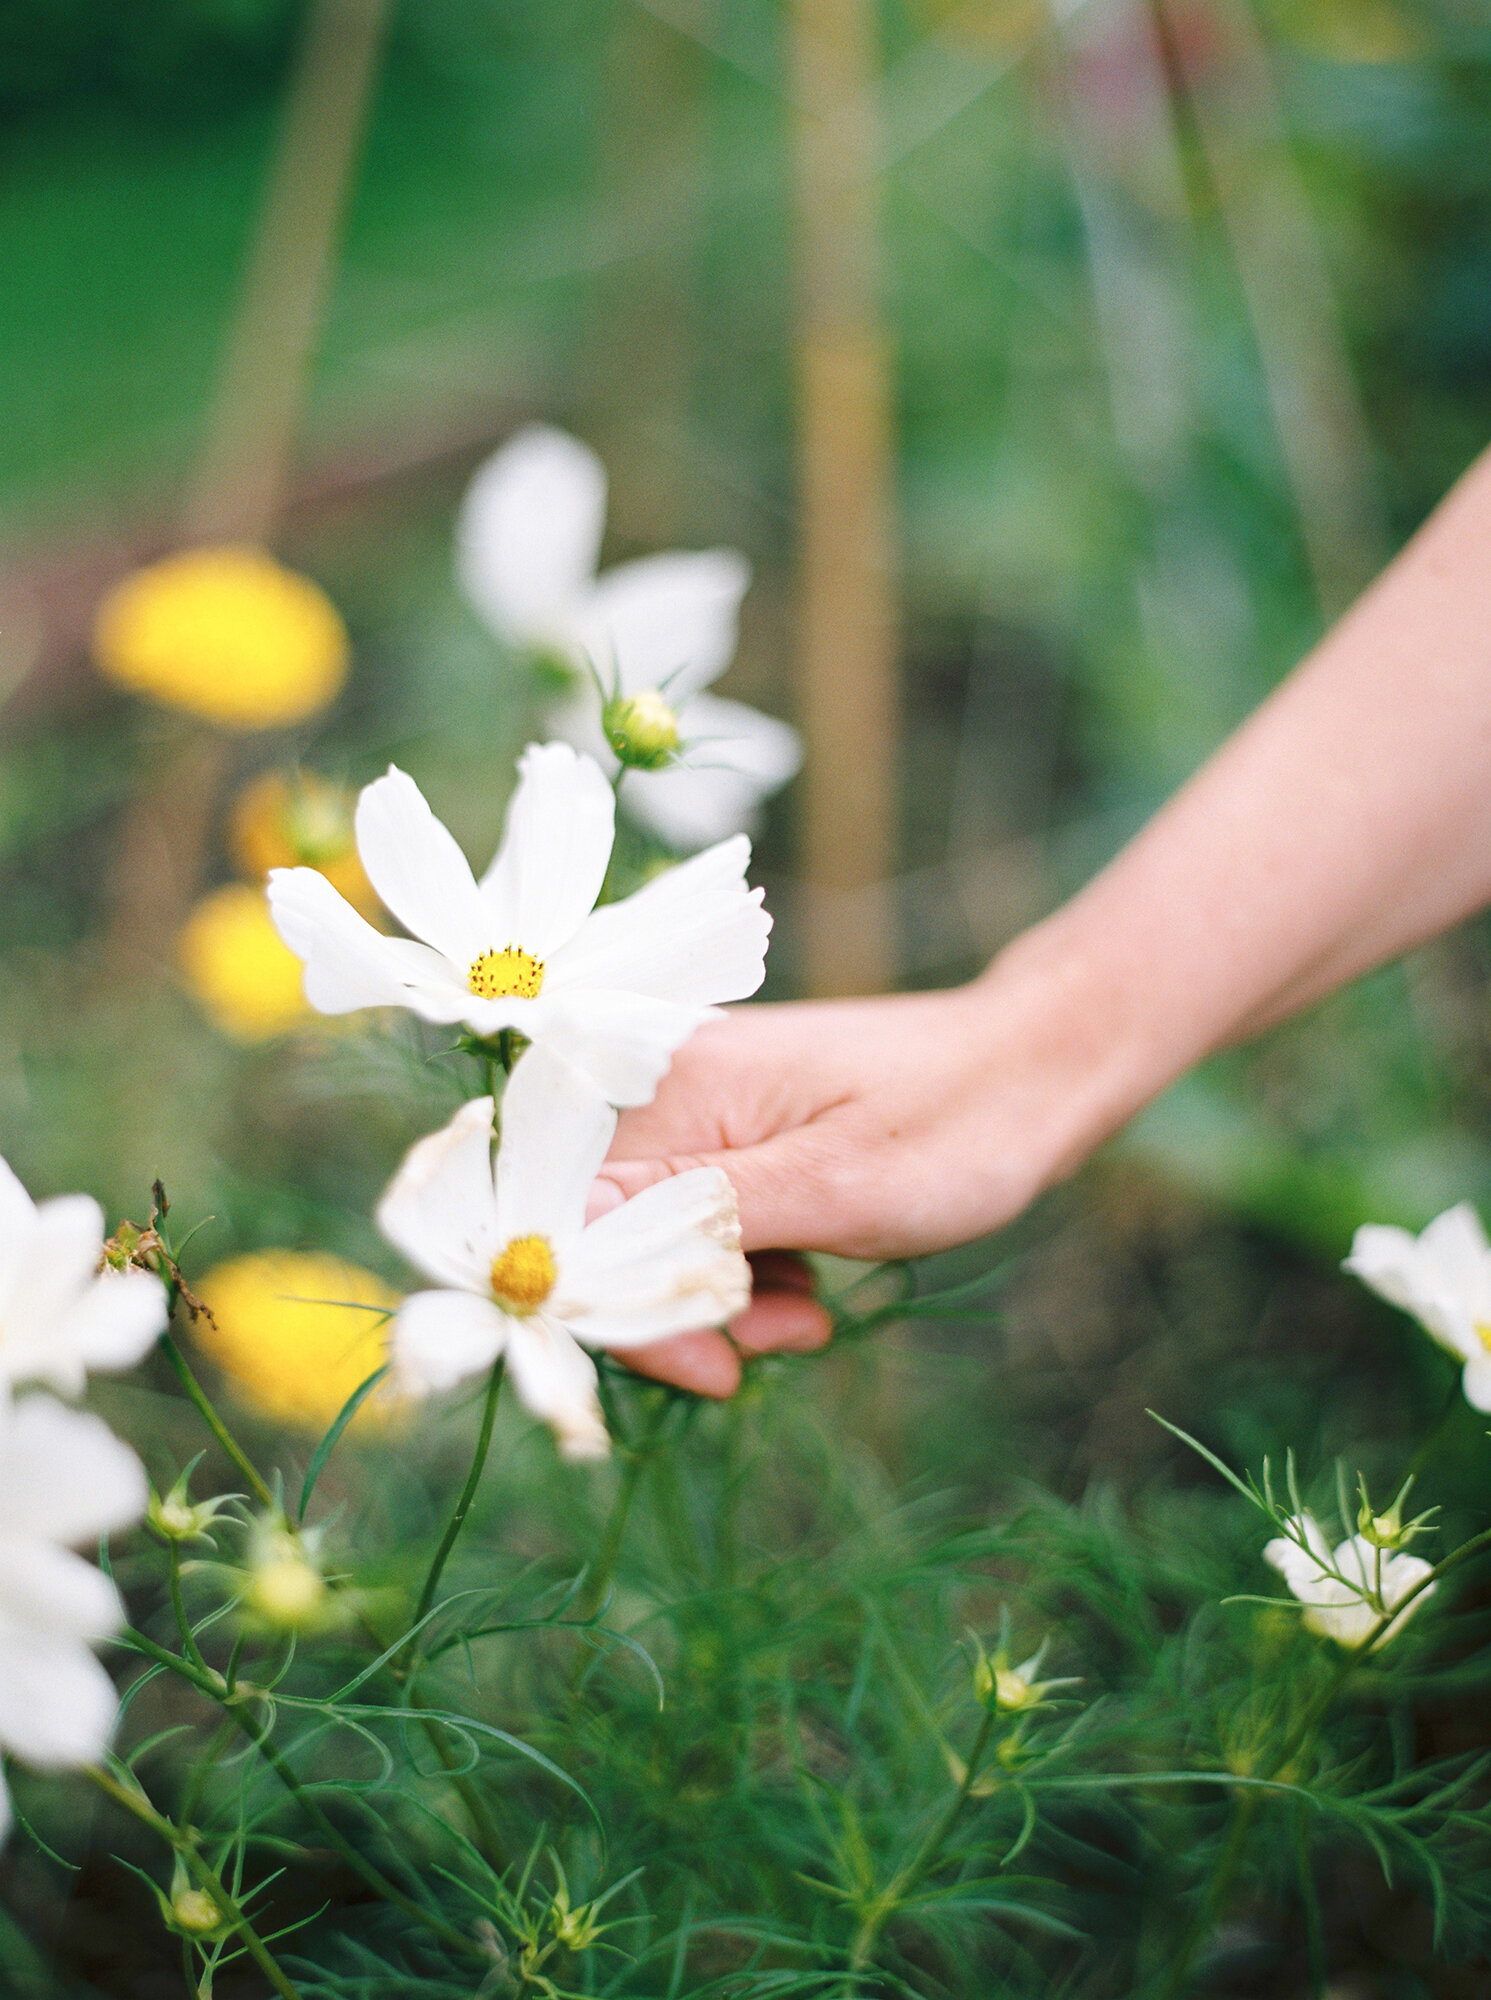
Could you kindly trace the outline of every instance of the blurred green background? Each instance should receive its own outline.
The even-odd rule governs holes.
[[[885,890],[904,984],[956,980],[1088,875],[1302,653],[1491,437],[1491,12],[1477,0],[887,1],[878,16],[883,332],[892,364],[900,641],[897,872]],[[665,546],[739,545],[756,568],[730,691],[791,718],[798,706],[793,142],[782,7],[768,0],[409,0],[393,9],[306,393],[279,552],[328,588],[353,629],[355,670],[340,704],[299,733],[234,742],[230,783],[293,758],[358,783],[397,757],[480,861],[496,840],[513,754],[539,722],[539,688],[463,606],[451,577],[452,518],[469,471],[520,422],[542,417],[592,442],[613,474],[607,561]],[[87,629],[102,590],[134,563],[172,547],[219,371],[306,10],[283,0],[9,0],[0,10],[0,384],[0,1147],[38,1194],[82,1185],[141,1220],[158,1173],[186,1219],[211,1214],[195,1256],[296,1242],[335,1249],[397,1276],[368,1213],[402,1148],[455,1104],[456,1081],[410,1024],[308,1030],[248,1048],[222,1038],[181,984],[166,918],[230,868],[215,817],[188,884],[138,836],[140,807],[180,781],[181,723],[104,688],[87,661]],[[1231,1449],[1355,1450],[1391,1470],[1444,1393],[1428,1343],[1330,1273],[1362,1220],[1421,1223],[1460,1196],[1491,1202],[1491,933],[1480,921],[1180,1085],[1080,1179],[1022,1222],[1003,1328],[896,1334],[797,1381],[841,1420],[895,1495],[935,1485],[982,1507],[1032,1476],[1073,1501],[1105,1484],[1144,1493],[1177,1459],[1142,1413],[1151,1403]],[[803,949],[799,811],[792,791],[773,803],[758,865],[779,920],[767,992],[799,990]],[[943,1261],[954,1277],[990,1261],[984,1245]]]

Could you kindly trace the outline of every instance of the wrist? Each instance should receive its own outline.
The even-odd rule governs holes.
[[[1035,1149],[1041,1186],[1058,1182],[1188,1067],[1195,1054],[1178,1043],[1139,970],[1108,948],[1112,930],[1071,904],[1019,936],[1000,953],[969,990],[981,1012],[992,1060],[1020,1100],[1024,1128]]]

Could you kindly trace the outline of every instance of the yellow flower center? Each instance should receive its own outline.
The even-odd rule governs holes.
[[[476,996],[485,999],[517,997],[536,998],[542,988],[545,969],[544,962],[510,943],[501,951],[488,951],[472,962],[468,972],[468,988]]]
[[[544,1236],[535,1234],[512,1239],[493,1263],[490,1274],[491,1287],[497,1302],[512,1313],[523,1315],[533,1312],[547,1299],[556,1282],[557,1270],[550,1244]]]
[[[1474,1329],[1482,1345],[1487,1351],[1491,1353],[1491,1324],[1477,1322]]]

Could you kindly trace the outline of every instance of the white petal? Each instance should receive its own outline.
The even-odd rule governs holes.
[[[70,1767],[96,1762],[107,1746],[117,1716],[118,1696],[108,1675],[84,1644],[55,1639],[18,1628],[0,1630],[0,1743],[29,1762],[43,1766]]]
[[[694,1328],[723,1325],[750,1301],[750,1268],[741,1252],[738,1214],[733,1188],[719,1169],[700,1168],[658,1183],[591,1224],[563,1266],[552,1307],[587,1344],[619,1351]]]
[[[683,1005],[640,994],[598,989],[563,991],[542,1017],[541,1034],[544,1045],[585,1074],[610,1104],[622,1107],[649,1103],[678,1046],[710,1015],[707,1008]]]
[[[149,1272],[106,1270],[95,1278],[63,1321],[58,1338],[90,1369],[116,1370],[129,1367],[147,1352],[166,1325],[168,1316],[166,1292],[161,1280]]]
[[[284,942],[305,963],[305,991],[308,1002],[323,1013],[338,1014],[366,1007],[394,1005],[407,1007],[434,1021],[452,1022],[462,1018],[471,998],[448,960],[424,944],[384,936],[367,923],[316,869],[301,867],[270,871],[267,891],[274,921]]]
[[[596,1085],[541,1043],[523,1053],[504,1092],[501,1110],[501,1139],[496,1169],[498,1234],[501,1245],[518,1236],[537,1233],[546,1236],[557,1249],[580,1237],[588,1195],[614,1135],[617,1116]]]
[[[1416,1295],[1417,1240],[1408,1230],[1388,1225],[1364,1225],[1355,1231],[1350,1255],[1343,1261],[1342,1270],[1356,1276],[1389,1302],[1405,1310],[1413,1311]]]
[[[795,776],[802,763],[802,742],[796,730],[786,723],[740,703],[701,693],[688,700],[679,718],[683,741],[682,762],[657,772],[631,771],[624,780],[622,798],[628,812],[676,848],[692,850],[737,832],[754,831],[760,819],[760,804]]]
[[[74,1393],[81,1387],[84,1360],[64,1337],[65,1321],[97,1271],[104,1237],[103,1213],[96,1201],[85,1195],[69,1195],[43,1203],[35,1213],[21,1267],[9,1273],[9,1283],[0,1304],[0,1373],[10,1380],[46,1379]]]
[[[626,899],[594,911],[571,944],[555,957],[550,974],[556,996],[580,988],[604,988],[644,994],[698,1008],[747,997],[760,987],[772,920],[762,906],[763,892],[744,885],[751,847],[744,836],[738,836],[662,873]]]
[[[538,1314],[508,1322],[507,1366],[517,1397],[530,1414],[551,1426],[562,1455],[573,1460],[601,1459],[609,1454],[609,1438],[598,1399],[596,1370],[593,1362],[563,1326]]]
[[[95,1415],[66,1408],[48,1397],[33,1394],[0,1415],[0,1522],[7,1533],[37,1536],[61,1542],[82,1542],[134,1522],[143,1513],[148,1495],[144,1473],[138,1457]]]
[[[457,527],[457,568],[459,583],[472,604],[502,638],[519,645],[551,642],[567,625],[574,606],[588,592],[598,561],[606,504],[606,474],[597,456],[581,443],[556,429],[535,425],[520,432],[478,469],[463,500]]]
[[[13,1810],[8,1790],[3,1775],[0,1775],[0,1844],[4,1844],[13,1823]]]
[[[458,843],[433,813],[414,780],[392,765],[386,775],[362,789],[355,814],[357,849],[371,884],[388,909],[404,927],[462,969],[492,946],[489,911]]]
[[[1491,1355],[1482,1345],[1479,1352],[1471,1354],[1465,1365],[1462,1380],[1463,1391],[1467,1401],[1473,1408],[1485,1412],[1491,1411]]]
[[[578,751],[593,758],[610,781],[619,767],[601,727],[601,705],[599,692],[590,684],[586,684],[570,696],[552,706],[545,715],[545,731],[549,738],[562,740]]]
[[[468,1377],[489,1368],[503,1349],[509,1322],[492,1301],[462,1290],[418,1292],[406,1298],[394,1319],[390,1339],[390,1352],[397,1382],[406,1393],[419,1395],[447,1390]]]
[[[489,946],[500,949],[512,942],[544,961],[572,938],[592,909],[604,881],[614,839],[615,794],[595,761],[577,754],[567,743],[531,744],[518,762],[519,780],[508,809],[503,840],[480,885],[486,900]]]
[[[102,1640],[119,1629],[125,1615],[116,1585],[99,1569],[77,1554],[50,1541],[0,1531],[0,1623],[28,1627],[40,1633],[88,1641]]]
[[[676,704],[717,678],[729,663],[737,646],[740,602],[750,581],[750,566],[737,551],[720,549],[694,553],[668,552],[615,567],[598,579],[575,636],[608,687],[614,673],[626,693],[659,687]]]
[[[465,1104],[444,1127],[413,1145],[377,1206],[376,1219],[385,1237],[418,1268],[438,1283],[486,1294],[491,1264],[501,1249],[491,1166],[493,1099],[485,1096]]]
[[[0,1158],[0,1297],[4,1296],[10,1274],[24,1255],[36,1213],[35,1206],[21,1182],[4,1160]]]
[[[1436,1218],[1417,1239],[1404,1230],[1383,1226],[1368,1226],[1358,1230],[1344,1267],[1394,1304],[1413,1314],[1436,1340],[1461,1357],[1468,1355],[1475,1324],[1491,1321],[1491,1257],[1478,1216],[1466,1202]]]

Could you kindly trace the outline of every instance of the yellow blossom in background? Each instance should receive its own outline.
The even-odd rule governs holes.
[[[401,1298],[372,1272],[330,1254],[270,1250],[242,1255],[216,1266],[196,1289],[213,1318],[200,1317],[193,1326],[197,1342],[254,1404],[278,1419],[322,1429],[333,1420],[354,1391],[386,1360],[389,1322],[382,1315],[396,1311]],[[390,1402],[376,1392],[357,1414],[358,1425],[386,1414]]]
[[[215,1024],[235,1041],[254,1042],[280,1034],[311,1016],[304,997],[302,964],[277,935],[263,890],[241,884],[230,884],[205,896],[192,911],[178,939],[179,961],[188,987]]]
[[[238,796],[231,811],[228,836],[233,862],[248,879],[262,882],[272,868],[305,865],[315,868],[364,915],[372,916],[380,907],[363,868],[355,843],[351,791],[311,771],[271,771],[250,782]]]
[[[248,731],[297,723],[325,706],[341,690],[348,668],[349,642],[341,616],[321,588],[262,551],[242,546],[189,550],[133,572],[112,590],[97,613],[93,648],[100,670],[119,685],[228,728]]]

